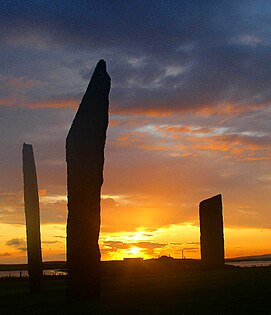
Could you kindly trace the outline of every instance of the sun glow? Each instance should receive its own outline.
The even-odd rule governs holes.
[[[132,247],[126,252],[129,254],[136,255],[140,254],[140,252],[142,249],[138,247]]]

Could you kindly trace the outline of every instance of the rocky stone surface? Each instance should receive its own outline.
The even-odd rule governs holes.
[[[110,84],[110,77],[106,70],[106,64],[104,60],[100,60],[96,67],[68,134],[66,141],[66,154],[68,182],[68,209],[67,232],[67,256],[68,276],[67,293],[69,299],[92,298],[98,297],[100,293],[100,252],[98,243],[100,227],[100,205],[101,187],[103,182],[104,151],[108,121],[108,115]]]
[[[41,247],[40,226],[40,222],[39,201],[37,179],[36,170],[33,151],[32,145],[24,143],[22,152],[23,158],[23,169],[24,191],[25,214],[26,220],[27,244],[28,264],[28,268],[30,288],[30,292],[39,292],[40,290],[42,274],[42,260]]]
[[[211,198],[201,201],[199,205],[200,226],[201,258],[203,267],[207,269],[218,269],[224,267],[224,244],[223,225],[222,202],[222,198],[221,193]]]

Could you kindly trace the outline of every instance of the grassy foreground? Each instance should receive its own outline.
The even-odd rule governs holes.
[[[263,268],[240,268],[223,270],[214,272],[206,271],[189,271],[152,273],[146,270],[142,273],[126,272],[103,276],[102,295],[99,301],[68,303],[65,296],[65,278],[57,277],[45,277],[43,285],[42,293],[35,295],[28,294],[28,283],[26,279],[0,279],[0,314],[91,314],[218,314],[271,314],[271,267]]]

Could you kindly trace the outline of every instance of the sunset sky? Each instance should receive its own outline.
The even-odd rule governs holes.
[[[110,121],[106,145],[100,244],[103,260],[120,259],[124,257],[141,257],[148,258],[169,255],[176,257],[200,258],[198,205],[200,201],[220,193],[223,197],[224,226],[226,257],[271,254],[271,122],[271,1],[221,1],[173,1],[169,0],[129,1],[114,0],[102,1],[15,1],[0,0],[0,238],[0,263],[26,262],[26,245],[21,154],[23,142],[33,144],[40,194],[42,246],[44,260],[65,260],[66,220],[67,216],[66,183],[65,138],[98,59],[105,58],[112,83],[110,98]]]

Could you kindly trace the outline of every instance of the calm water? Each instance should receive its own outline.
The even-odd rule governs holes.
[[[267,266],[271,266],[271,261],[239,261],[241,262],[235,261],[237,262],[231,262],[226,264],[231,265],[242,267],[258,267]]]
[[[0,271],[0,277],[28,277],[28,271],[24,270],[22,271]],[[53,269],[51,270],[44,270],[43,273],[45,275],[62,275],[67,274],[64,272],[59,270]]]

